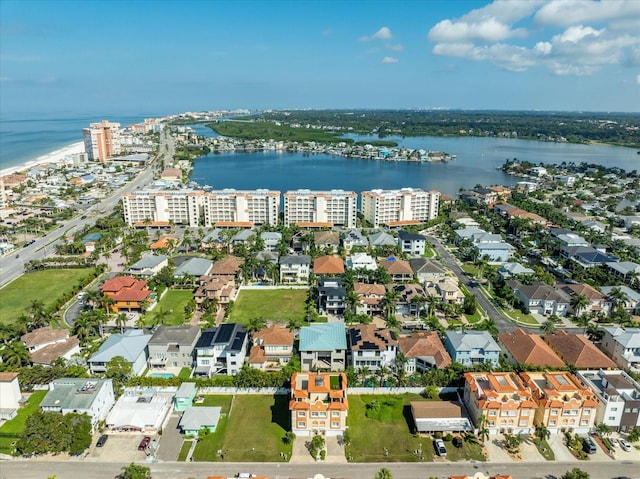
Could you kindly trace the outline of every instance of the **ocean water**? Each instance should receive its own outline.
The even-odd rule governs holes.
[[[631,170],[640,169],[640,158],[635,149],[597,145],[560,144],[521,140],[494,138],[421,137],[393,138],[400,146],[446,152],[458,158],[445,163],[394,162],[377,160],[352,159],[336,156],[269,151],[259,152],[211,153],[196,160],[190,179],[202,185],[209,185],[216,189],[228,188],[251,189],[265,188],[282,192],[302,188],[317,190],[342,189],[359,192],[374,189],[393,189],[407,187],[435,189],[454,197],[461,188],[471,188],[478,184],[511,186],[521,179],[504,174],[499,168],[505,160],[515,158],[536,163],[591,163]],[[375,139],[370,137],[354,136],[358,140]]]
[[[141,122],[146,118],[155,117],[157,115],[145,114],[124,116],[107,114],[98,116],[92,115],[82,115],[64,118],[55,118],[49,117],[39,118],[32,116],[17,117],[0,119],[0,169],[21,165],[70,144],[82,141],[82,129],[88,127],[90,123],[97,122],[107,119],[113,122],[119,122],[123,126]]]

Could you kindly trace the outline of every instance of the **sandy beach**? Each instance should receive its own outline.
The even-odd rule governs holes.
[[[24,171],[41,164],[53,163],[57,163],[65,159],[67,155],[84,152],[84,142],[80,141],[41,156],[33,160],[27,162],[21,165],[5,168],[0,170],[0,176],[8,175],[20,171]]]

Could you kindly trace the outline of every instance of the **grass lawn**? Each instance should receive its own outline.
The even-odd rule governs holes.
[[[278,289],[276,290],[242,290],[239,295],[237,300],[234,305],[229,322],[235,322],[246,325],[251,318],[261,317],[267,320],[285,324],[292,320],[297,320],[301,321],[305,316],[305,301],[307,297],[307,289]]]
[[[182,367],[178,375],[178,378],[183,380],[187,380],[190,379],[191,372],[191,368],[186,367]]]
[[[18,410],[16,417],[2,425],[0,428],[0,433],[11,434],[22,434],[27,418],[34,412],[38,410],[41,402],[46,395],[48,391],[44,390],[45,391],[36,391],[30,396],[26,406]],[[13,448],[10,444],[18,439],[14,437],[6,437],[0,436],[0,453],[11,454]]]
[[[177,459],[178,462],[184,462],[186,459],[189,451],[192,445],[193,440],[185,440],[182,446]]]
[[[291,457],[291,447],[284,444],[281,439],[290,428],[290,419],[287,396],[238,395],[234,397],[230,416],[222,418],[215,433],[200,439],[193,455],[195,461],[220,461],[221,459],[217,451],[221,450],[223,455],[222,461],[235,462],[282,462],[281,453],[286,453],[287,457]]]
[[[464,461],[473,460],[482,462],[486,461],[486,456],[483,454],[481,445],[476,441],[468,441],[465,439],[461,448],[456,448],[451,441],[444,441],[447,452],[447,457],[445,458],[449,461]]]
[[[479,311],[480,307],[479,305],[476,311],[473,315],[464,314],[469,324],[474,324],[481,321],[481,316]]]
[[[1,289],[0,294],[2,298],[0,305],[0,322],[7,324],[13,323],[29,306],[33,300],[43,301],[45,309],[53,304],[74,286],[78,285],[85,286],[93,272],[93,268],[71,268],[69,269],[50,269],[28,273],[21,276]]]
[[[398,396],[376,395],[349,395],[349,412],[347,423],[349,428],[350,444],[345,447],[345,453],[350,462],[415,462],[421,460],[412,452],[420,449],[422,443],[422,453],[425,461],[432,461],[434,453],[431,439],[415,435],[411,433],[413,421],[409,405],[411,401],[424,400],[421,396],[414,394],[406,394]],[[367,404],[376,401],[380,402],[398,397],[403,400],[381,420],[367,417],[365,413]],[[389,454],[385,456],[385,447]]]
[[[145,316],[145,323],[149,324],[153,323],[155,310],[156,311],[160,308],[170,312],[165,321],[165,325],[170,326],[176,326],[184,324],[184,308],[189,301],[194,298],[192,290],[168,290],[152,311],[149,311]]]
[[[546,460],[551,461],[555,460],[555,455],[553,451],[546,440],[540,440],[534,437],[533,442],[540,453]]]
[[[507,314],[511,317],[515,319],[519,322],[527,324],[534,326],[539,326],[540,324],[532,315],[528,314],[524,314],[519,310],[517,309],[507,310]]]

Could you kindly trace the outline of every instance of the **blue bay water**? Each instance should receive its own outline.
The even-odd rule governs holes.
[[[90,123],[97,122],[107,119],[113,122],[119,122],[123,126],[140,122],[147,118],[153,117],[157,115],[145,114],[124,116],[106,114],[97,116],[93,115],[81,115],[64,118],[37,118],[33,116],[6,118],[0,119],[0,169],[21,165],[29,161],[73,143],[82,141],[82,129],[88,127]]]
[[[471,188],[478,184],[511,186],[521,179],[504,174],[498,169],[506,160],[515,158],[536,163],[593,163],[611,167],[618,167],[628,171],[640,168],[640,158],[635,149],[597,145],[584,145],[495,138],[431,137],[389,138],[403,147],[445,152],[456,155],[457,159],[444,163],[423,163],[352,159],[321,154],[310,154],[279,152],[274,151],[254,152],[211,153],[196,160],[191,179],[202,185],[209,185],[216,189],[228,188],[243,189],[264,188],[283,191],[305,188],[314,190],[341,189],[359,192],[378,188],[389,189],[408,187],[438,190],[449,195],[456,195],[460,188]],[[350,135],[353,139],[364,140],[378,138]],[[204,127],[198,127],[197,133],[210,135]]]

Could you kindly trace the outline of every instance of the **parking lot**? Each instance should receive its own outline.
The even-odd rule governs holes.
[[[111,434],[107,433],[108,439],[103,447],[96,447],[96,443],[101,434],[95,435],[88,455],[85,460],[92,460],[104,462],[145,462],[148,453],[144,451],[138,451],[138,446],[144,435],[140,434],[115,433]]]

